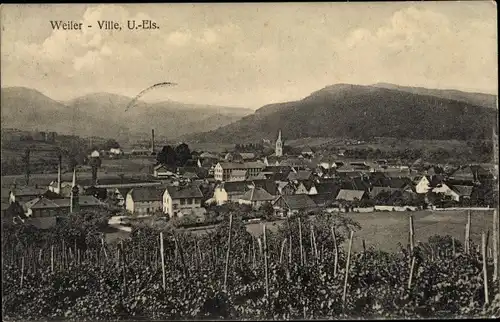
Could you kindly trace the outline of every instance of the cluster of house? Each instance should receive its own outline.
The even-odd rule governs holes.
[[[297,212],[329,207],[347,210],[351,207],[362,207],[363,202],[369,201],[373,204],[383,200],[385,205],[407,206],[409,201],[425,199],[428,204],[436,201],[428,201],[429,192],[446,199],[460,201],[471,199],[477,188],[490,185],[495,178],[494,172],[477,165],[464,166],[457,169],[434,166],[425,166],[420,159],[411,166],[406,166],[397,161],[379,160],[372,162],[346,159],[336,155],[319,155],[306,146],[298,156],[283,155],[283,144],[280,133],[277,140],[274,154],[259,158],[253,153],[240,153],[232,152],[221,155],[205,152],[200,154],[197,159],[184,167],[174,169],[161,165],[154,167],[151,180],[115,179],[103,179],[96,182],[61,182],[60,177],[47,188],[29,188],[11,191],[11,199],[22,203],[26,215],[34,217],[42,217],[66,212],[71,204],[70,198],[75,189],[86,193],[78,198],[79,207],[100,207],[105,201],[133,213],[142,215],[160,213],[173,217],[193,216],[197,222],[204,221],[207,204],[221,205],[230,202],[251,205],[256,210],[266,203],[271,203],[277,215],[286,216]]]
[[[207,202],[219,205],[229,202],[251,205],[257,209],[267,202],[272,204],[277,214],[285,216],[294,212],[311,210],[328,206],[337,206],[340,210],[369,199],[372,204],[383,201],[385,205],[413,205],[420,200],[428,204],[436,203],[436,199],[428,199],[429,191],[445,200],[452,200],[458,202],[471,199],[479,187],[490,184],[494,178],[493,172],[477,165],[469,165],[456,168],[424,165],[421,159],[410,165],[405,165],[397,160],[377,160],[372,162],[346,159],[338,155],[318,155],[309,147],[305,147],[298,156],[283,155],[283,143],[279,132],[274,154],[259,159],[252,153],[241,153],[231,152],[224,155],[217,155],[205,152],[200,155],[194,167],[173,171],[161,165],[157,166],[154,171],[154,176],[158,178],[174,178],[200,182],[213,186],[213,195],[207,196]],[[196,167],[204,169],[207,176],[200,176]]]

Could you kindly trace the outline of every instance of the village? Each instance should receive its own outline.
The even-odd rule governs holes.
[[[60,161],[57,177],[47,186],[10,187],[8,200],[2,200],[2,216],[11,216],[17,222],[28,222],[40,228],[54,227],[59,217],[79,209],[108,208],[120,213],[120,218],[126,218],[158,216],[179,221],[182,227],[200,226],[216,224],[223,219],[211,216],[209,210],[214,207],[232,204],[243,205],[246,212],[245,220],[270,220],[288,217],[299,212],[312,213],[317,211],[355,213],[363,212],[394,211],[406,212],[428,209],[487,209],[493,206],[495,171],[476,164],[469,164],[456,167],[429,164],[420,159],[409,166],[387,160],[358,160],[345,158],[342,152],[332,155],[323,155],[306,146],[297,154],[284,153],[285,145],[280,130],[274,143],[274,153],[258,158],[255,153],[235,150],[223,153],[196,151],[191,152],[186,144],[179,145],[188,151],[181,164],[169,164],[168,160],[158,163],[147,178],[120,177],[112,178],[107,177],[99,178],[99,168],[102,158],[120,158],[125,153],[119,148],[91,152],[86,164],[91,168],[92,178],[79,178],[81,169],[74,168],[71,181],[62,181]],[[129,151],[129,157],[154,158],[161,153],[156,151],[153,129],[150,149]]]

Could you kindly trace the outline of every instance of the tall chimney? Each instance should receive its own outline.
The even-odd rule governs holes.
[[[155,152],[155,144],[154,129],[152,129],[152,130],[151,134],[152,132],[151,145],[151,154],[154,154]]]
[[[58,159],[58,169],[57,186],[57,193],[60,194],[61,194],[61,182],[62,160],[62,156],[63,155],[59,154]]]
[[[79,191],[78,187],[76,183],[76,167],[74,167],[73,171],[72,188],[70,198],[70,213],[74,213],[72,212],[78,211],[79,205]]]

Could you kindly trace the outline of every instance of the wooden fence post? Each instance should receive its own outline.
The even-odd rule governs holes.
[[[498,212],[496,208],[493,213],[493,261],[494,265],[493,278],[494,281],[498,281],[498,276],[499,272],[498,272],[499,250],[499,232],[500,234],[499,227],[499,223]]]
[[[343,294],[342,299],[343,305],[345,305],[347,289],[348,279],[349,271],[350,267],[350,260],[352,245],[353,236],[353,232],[351,229],[350,233],[349,244],[347,259],[346,264],[345,278],[344,283]]]
[[[413,216],[410,216],[410,250],[412,255],[413,255],[414,249],[414,229],[413,220]]]
[[[265,287],[266,299],[268,302],[269,298],[269,285],[268,266],[268,262],[267,258],[268,252],[267,244],[266,231],[266,226],[264,223],[263,228],[263,233],[264,253],[264,261],[265,281]]]
[[[54,247],[55,246],[51,245],[51,271],[53,274],[54,270]]]
[[[163,232],[160,232],[160,244],[161,258],[162,274],[162,278],[164,292],[166,289],[166,276],[165,267],[164,248],[164,243]]]
[[[24,264],[25,266],[24,256],[22,256],[21,261],[21,275],[20,286],[21,290],[23,288],[24,272]]]
[[[487,264],[487,255],[486,250],[487,242],[487,238],[483,230],[482,235],[482,249],[483,269],[483,274],[484,288],[485,304],[489,304],[489,296],[488,285]]]
[[[224,275],[224,282],[223,289],[224,287],[224,292],[227,293],[227,288],[228,272],[230,256],[231,248],[232,227],[233,214],[231,213],[230,213],[229,222],[229,227],[228,242],[228,246],[226,254],[225,268]]]
[[[338,251],[338,247],[336,239],[336,235],[334,227],[332,225],[331,230],[334,246],[334,267],[334,276],[335,278],[337,274],[338,260],[338,255],[339,255]]]
[[[314,255],[316,259],[316,263],[317,263],[319,258],[318,253],[316,238],[313,224],[311,222],[311,230],[313,245]]]
[[[466,254],[470,254],[471,250],[470,247],[470,238],[471,220],[471,211],[469,210],[468,212],[466,228],[465,240],[466,250]]]
[[[282,264],[284,251],[285,246],[286,242],[286,238],[284,238],[282,242],[280,254],[280,258],[279,260],[280,264]]]
[[[255,269],[256,265],[256,256],[255,243],[255,239],[256,238],[252,237],[252,268]]]
[[[304,256],[304,252],[303,247],[302,238],[301,221],[299,216],[298,220],[299,230],[299,243],[300,251],[301,261],[301,265],[304,265],[305,261]]]
[[[410,271],[409,275],[408,284],[408,289],[411,289],[412,280],[413,274],[415,263],[415,256],[412,256],[411,261]]]

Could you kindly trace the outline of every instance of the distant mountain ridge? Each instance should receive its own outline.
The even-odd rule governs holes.
[[[487,107],[494,108],[498,108],[497,103],[497,96],[490,94],[475,92],[467,92],[451,89],[431,89],[420,87],[415,87],[403,86],[386,83],[378,83],[371,86],[382,88],[391,89],[405,91],[416,94],[434,96],[452,100],[462,101],[474,105]]]
[[[1,127],[17,128],[31,130],[49,130],[69,134],[87,136],[91,135],[116,138],[133,134],[149,134],[153,127],[159,136],[165,136],[173,139],[186,134],[213,130],[219,127],[233,122],[253,112],[253,110],[233,107],[187,104],[171,101],[148,103],[141,101],[136,102],[132,108],[125,112],[127,106],[132,99],[121,95],[106,93],[95,93],[86,95],[64,102],[55,101],[38,91],[30,88],[20,87],[1,88]]]
[[[274,140],[280,128],[286,139],[297,139],[305,137],[334,137],[369,138],[377,136],[417,139],[455,139],[462,140],[480,138],[489,138],[497,117],[496,96],[487,94],[422,89],[418,88],[410,89],[394,85],[390,89],[388,85],[366,86],[347,84],[336,84],[324,88],[311,94],[302,100],[266,105],[257,110],[254,114],[243,117],[242,119],[213,131],[186,136],[187,141],[233,143],[270,139]]]

